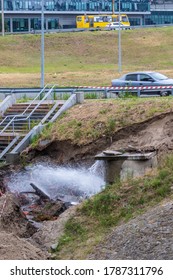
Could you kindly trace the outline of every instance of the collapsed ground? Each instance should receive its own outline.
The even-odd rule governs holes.
[[[173,101],[171,97],[169,98],[155,98],[146,100],[132,99],[120,100],[119,103],[109,100],[88,101],[81,105],[76,106],[68,112],[53,126],[49,128],[52,133],[43,132],[42,138],[33,143],[23,154],[23,163],[48,160],[61,164],[69,163],[76,164],[80,162],[90,164],[94,161],[93,156],[103,150],[125,148],[130,145],[142,150],[157,150],[159,159],[172,152],[173,148],[173,118],[172,107]],[[3,194],[0,199],[1,206],[0,221],[0,238],[1,242],[0,255],[0,259],[45,259],[50,258],[50,246],[54,244],[57,245],[57,241],[64,231],[64,223],[70,217],[76,215],[76,207],[70,208],[62,214],[54,221],[47,221],[43,222],[43,227],[38,231],[26,220],[24,215],[20,210],[20,202],[8,195]],[[105,251],[108,246],[101,243],[100,242],[95,249],[94,244],[89,253],[83,249],[82,254],[79,248],[76,252],[69,249],[68,258],[89,258],[93,259],[99,256],[95,254],[95,250],[100,252],[99,258],[106,259],[117,258],[135,258],[134,254],[128,255],[122,251],[120,255],[114,253],[116,245],[113,241],[108,249],[110,251]],[[168,201],[158,206],[157,210],[149,212],[148,216],[155,221],[153,228],[153,232],[158,230],[158,220],[163,217],[159,216],[159,212],[167,211],[167,220],[171,220],[171,212],[172,202]],[[164,238],[158,238],[157,251],[154,256],[151,252],[151,248],[145,250],[145,254],[138,253],[139,258],[162,258],[163,254],[162,249],[166,239],[164,234]],[[120,231],[119,236],[125,231],[125,236],[122,242],[124,249],[127,239],[134,241],[134,226],[127,224],[123,224],[122,229],[118,227],[116,231]],[[137,238],[141,238],[139,231],[147,233],[144,241],[143,246],[148,242],[147,235],[152,227],[145,227],[143,231],[140,218],[132,221],[139,229]],[[3,192],[3,175],[7,173],[7,167],[1,170],[2,178],[1,176],[0,186]],[[168,231],[167,248],[173,237],[169,232],[171,226],[170,222],[167,229]],[[67,258],[67,253],[63,250],[59,253],[58,258]],[[172,258],[172,250],[166,258]],[[148,217],[143,217],[144,221],[148,222]],[[110,231],[110,240],[112,235]],[[154,242],[152,238],[150,243]],[[47,141],[45,145],[45,138]]]

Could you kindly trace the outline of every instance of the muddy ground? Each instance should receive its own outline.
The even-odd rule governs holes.
[[[121,148],[125,148],[130,145],[143,151],[156,150],[159,158],[173,151],[173,113],[169,113],[165,114],[162,114],[142,123],[132,125],[120,130],[111,138],[104,137],[94,142],[84,146],[73,145],[68,141],[56,141],[42,145],[34,150],[28,149],[25,155],[28,162],[46,161],[50,160],[59,164],[63,164],[67,163],[76,164],[83,163],[91,165],[94,161],[94,157],[97,153],[106,149],[113,150]],[[18,202],[9,194],[4,194],[3,175],[7,173],[8,168],[4,169],[1,169],[0,187],[2,192],[0,199],[0,259],[46,259],[50,257],[48,251],[52,244],[56,243],[63,230],[64,223],[75,210],[75,208],[70,208],[67,210],[54,220],[43,222],[42,226],[39,230],[29,223],[26,218],[20,210],[20,202]],[[157,219],[157,217],[154,218],[155,213],[153,210],[153,219]],[[102,255],[102,250],[99,251]],[[159,257],[159,252],[157,256]]]

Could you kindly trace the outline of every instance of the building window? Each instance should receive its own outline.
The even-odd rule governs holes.
[[[51,29],[56,29],[60,28],[59,21],[58,17],[57,19],[55,18],[48,18],[48,27],[49,31]]]
[[[28,19],[22,18],[13,18],[13,32],[16,32],[29,31],[28,26],[29,26],[28,23]]]

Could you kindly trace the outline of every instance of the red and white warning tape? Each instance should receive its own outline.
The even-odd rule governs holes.
[[[141,90],[145,90],[150,89],[150,90],[163,89],[173,89],[173,85],[161,85],[159,86],[101,86],[103,87],[97,86],[72,86],[75,88],[79,88],[83,89],[81,88],[87,89],[110,90],[122,90],[126,89],[131,90],[136,90],[134,89],[139,90],[137,89]]]

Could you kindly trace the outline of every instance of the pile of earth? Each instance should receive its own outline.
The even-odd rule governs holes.
[[[18,202],[16,197],[9,193],[1,194],[0,201],[0,242],[1,246],[0,247],[0,259],[3,260],[11,259],[13,260],[32,259],[30,260],[39,259],[47,259],[49,256],[47,252],[39,247],[35,242],[35,244],[30,240],[30,236],[31,236],[36,232],[36,228],[30,223],[28,221],[21,211],[19,202]]]
[[[28,259],[33,260],[45,259],[49,259],[51,255],[48,252],[57,240],[57,236],[61,236],[63,232],[65,223],[74,212],[75,206],[68,209],[60,215],[57,214],[57,210],[58,206],[56,208],[54,203],[52,209],[52,213],[50,205],[49,206],[49,222],[44,222],[39,225],[41,226],[35,226],[35,224],[27,219],[25,215],[21,210],[21,206],[20,202],[17,197],[7,192],[1,195],[0,200],[0,245],[0,260],[7,260],[9,259],[14,260],[24,260]],[[36,214],[37,212],[42,213],[42,218],[44,215],[44,211],[37,209]],[[45,220],[48,220],[48,213],[45,213],[46,217]],[[47,206],[45,203],[45,208]]]
[[[27,194],[19,193],[10,193],[6,187],[7,173],[10,177],[10,174],[20,169],[19,167],[7,166],[0,169],[0,245],[0,259],[5,260],[9,259],[16,260],[16,259],[21,260],[29,259],[33,260],[42,259],[49,259],[51,255],[49,252],[51,248],[56,241],[57,237],[57,233],[62,234],[65,222],[73,212],[71,209],[68,209],[71,205],[58,199],[54,201],[44,196],[44,193],[38,194],[32,194],[32,201]],[[51,233],[50,232],[46,238],[48,228],[49,230],[52,226]],[[45,227],[45,222],[42,221],[49,221],[49,225]]]

